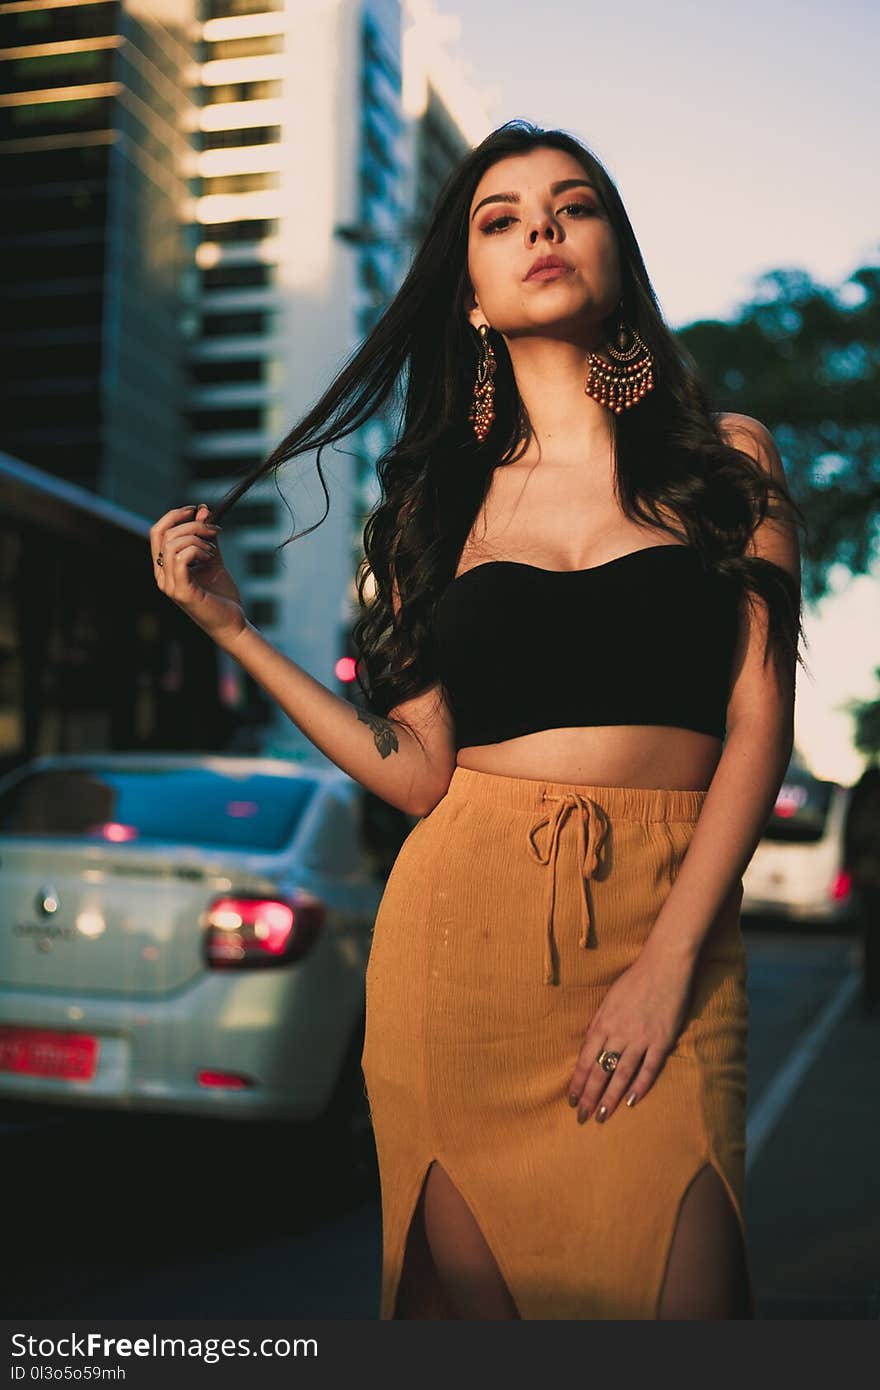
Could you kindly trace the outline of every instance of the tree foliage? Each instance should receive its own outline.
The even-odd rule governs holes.
[[[805,514],[809,530],[802,544],[804,598],[813,602],[830,591],[829,572],[838,563],[854,574],[869,573],[877,559],[880,537],[880,266],[863,266],[836,291],[820,285],[802,270],[776,270],[757,279],[753,296],[734,321],[698,320],[678,332],[695,357],[720,409],[755,416],[772,431],[783,457],[790,489]]]

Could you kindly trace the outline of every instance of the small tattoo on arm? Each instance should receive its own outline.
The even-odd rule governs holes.
[[[368,725],[373,731],[376,746],[383,759],[388,756],[391,752],[399,750],[398,738],[391,722],[362,709],[357,710],[358,719]]]

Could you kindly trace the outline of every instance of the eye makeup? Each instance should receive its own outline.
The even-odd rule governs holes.
[[[565,205],[558,211],[563,212],[574,210],[575,219],[579,220],[582,216],[598,212],[598,206],[593,202],[584,202],[576,201]],[[505,214],[489,220],[481,226],[480,231],[485,234],[492,234],[497,230],[500,223],[511,220],[512,215]]]

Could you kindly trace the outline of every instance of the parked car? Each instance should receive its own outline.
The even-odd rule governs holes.
[[[44,1101],[56,1105],[177,1112],[224,1118],[312,1120],[364,1097],[361,1069],[365,977],[372,927],[392,853],[388,852],[389,815],[401,840],[412,821],[381,801],[381,852],[369,814],[378,802],[342,771],[272,757],[125,753],[39,757],[0,778],[0,1099]]]
[[[854,925],[852,885],[844,858],[844,829],[850,789],[835,782],[815,778],[805,771],[788,772],[758,847],[743,876],[743,914],[796,924],[848,929]]]

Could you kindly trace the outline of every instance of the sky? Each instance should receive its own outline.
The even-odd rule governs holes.
[[[843,0],[833,7],[815,0],[742,0],[721,8],[690,0],[628,0],[618,7],[589,0],[544,0],[540,5],[518,6],[510,0],[435,0],[434,8],[453,28],[447,48],[465,68],[471,84],[487,94],[491,129],[514,117],[568,130],[587,144],[608,169],[623,199],[664,314],[673,329],[705,317],[728,318],[757,291],[760,276],[773,269],[801,269],[837,289],[860,264],[880,264],[880,179],[876,176],[880,109],[876,67],[880,44],[880,5],[874,0]],[[880,665],[880,565],[870,576],[854,577],[836,566],[832,596],[805,611],[809,678],[799,670],[795,729],[797,746],[816,774],[851,783],[866,761],[852,746],[852,720],[843,707],[848,699],[880,696],[874,669]]]

